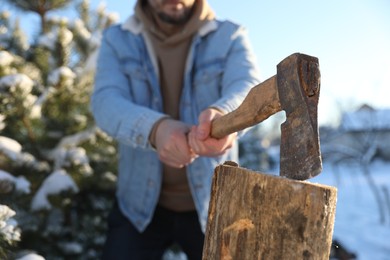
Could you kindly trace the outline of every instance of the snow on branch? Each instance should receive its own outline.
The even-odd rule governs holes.
[[[14,185],[17,192],[27,194],[31,193],[30,192],[30,182],[23,176],[14,177],[14,176],[7,172],[2,170],[0,170],[0,183],[3,182],[8,182]]]
[[[66,28],[61,28],[62,32],[59,30],[61,29],[56,28],[50,32],[43,35],[38,38],[38,44],[47,48],[52,51],[56,50],[55,49],[56,44],[58,41],[60,33],[64,33],[63,34],[63,42],[64,46],[71,44],[73,37],[73,35],[71,31]]]
[[[22,151],[22,146],[18,142],[13,139],[4,136],[0,136],[0,153],[4,154],[5,156],[18,165],[26,165],[31,167],[37,170],[44,170],[48,168],[48,167],[47,163],[37,161],[35,157],[29,153],[23,152]]]
[[[20,90],[22,95],[29,95],[34,85],[34,83],[29,77],[24,74],[13,74],[11,75],[5,76],[0,79],[0,90],[2,91],[6,91],[15,92],[16,88]]]
[[[59,169],[65,166],[69,166],[71,164],[75,165],[79,165],[83,167],[83,172],[86,174],[92,174],[92,169],[89,164],[88,156],[84,148],[78,146],[83,142],[92,138],[94,138],[98,127],[92,127],[92,128],[63,138],[54,150],[50,152],[50,156],[54,161],[54,168]]]
[[[11,65],[11,64],[14,60],[13,56],[8,52],[6,51],[0,51],[0,67],[6,67]]]
[[[75,77],[76,79],[76,74],[68,67],[62,66],[52,71],[49,76],[48,79],[49,84],[53,85],[57,85],[61,83],[65,86],[73,86],[74,82]]]
[[[81,132],[77,133],[76,134],[64,137],[60,142],[57,147],[73,147],[77,146],[81,143],[89,139],[94,137],[97,130],[97,127],[95,126],[91,128]]]
[[[54,172],[46,178],[33,198],[31,206],[31,209],[34,211],[45,209],[51,209],[52,207],[47,196],[60,194],[61,192],[68,191],[72,192],[77,193],[79,190],[73,179],[69,176],[65,170],[61,169]]]
[[[46,259],[41,256],[35,253],[30,253],[28,254],[23,256],[15,260],[44,260]]]
[[[14,211],[7,206],[5,205],[0,205],[0,238],[5,240],[8,244],[12,244],[15,241],[20,241],[20,236],[21,236],[20,232],[17,227],[17,221],[12,217],[15,215],[15,211]],[[0,239],[0,245],[2,245],[1,241]]]
[[[4,121],[6,117],[4,115],[0,114],[0,131],[4,129],[6,125]]]
[[[0,136],[0,152],[2,152],[11,159],[16,160],[17,158],[17,154],[21,153],[22,147],[18,142],[10,138],[2,136]]]

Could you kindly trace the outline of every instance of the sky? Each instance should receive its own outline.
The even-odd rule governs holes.
[[[323,125],[336,125],[339,119],[341,111],[351,111],[366,103],[376,108],[390,108],[389,96],[390,80],[390,0],[332,0],[320,1],[298,0],[294,1],[288,0],[261,1],[257,0],[238,1],[234,0],[209,0],[210,5],[220,19],[228,19],[246,27],[254,50],[263,81],[276,73],[276,65],[286,57],[295,52],[304,53],[319,58],[321,74],[321,88],[319,106],[319,123]],[[90,0],[91,7],[95,8],[100,4],[104,4],[107,11],[118,13],[121,22],[132,14],[135,0],[119,1],[110,1]],[[22,24],[30,28],[38,25],[38,18],[24,14]],[[5,8],[0,3],[0,8]]]

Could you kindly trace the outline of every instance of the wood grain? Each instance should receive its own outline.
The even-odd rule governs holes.
[[[337,190],[332,187],[255,172],[245,169],[228,165],[221,165],[216,168],[212,187],[207,230],[203,254],[203,259],[235,259],[239,260],[268,259],[288,260],[295,259],[329,259],[335,215]]]

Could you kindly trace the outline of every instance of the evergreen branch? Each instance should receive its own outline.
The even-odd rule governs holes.
[[[45,21],[46,13],[52,10],[55,10],[60,9],[65,7],[73,1],[69,0],[4,0],[8,3],[24,11],[37,13],[39,16],[41,20],[41,31],[44,32],[46,31],[46,25]]]
[[[22,10],[27,11],[36,12],[34,13],[42,14],[52,10],[60,9],[65,7],[72,2],[70,1],[72,0],[4,0],[8,3]]]

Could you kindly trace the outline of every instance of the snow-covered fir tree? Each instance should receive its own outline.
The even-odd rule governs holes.
[[[102,31],[117,21],[116,15],[108,13],[102,4],[95,10],[91,10],[88,0],[43,0],[39,1],[21,0],[5,0],[10,4],[26,12],[31,12],[39,16],[41,22],[37,27],[38,31],[33,39],[28,38],[21,27],[17,18],[12,18],[9,12],[0,12],[0,258],[18,259],[27,254],[33,255],[37,259],[59,259],[98,259],[105,238],[106,224],[105,219],[113,202],[116,177],[116,149],[115,142],[96,127],[89,109],[89,99],[93,84],[94,67]],[[259,163],[269,159],[260,143],[257,131],[253,131],[240,145],[242,166],[252,169],[259,169]],[[71,20],[66,18],[51,15],[53,10],[74,6],[79,18]],[[172,252],[168,251],[165,259],[179,258],[170,256]],[[262,169],[267,169],[273,166],[266,163]]]
[[[20,231],[18,230],[17,223],[13,218],[14,214],[15,216],[15,211],[14,211],[7,206],[5,205],[0,205],[0,258],[2,259],[7,257],[7,252],[6,250],[11,247],[14,243],[20,241]]]
[[[104,6],[99,6],[95,11],[91,9],[88,1],[56,0],[33,1],[25,0],[6,0],[12,5],[26,12],[31,12],[39,15],[41,23],[34,39],[28,39],[18,21],[5,11],[0,13],[0,245],[0,258],[7,256],[12,259],[21,257],[28,252],[34,251],[47,259],[96,259],[103,243],[106,225],[104,218],[107,214],[113,199],[113,194],[116,178],[116,149],[114,141],[96,127],[89,110],[89,98],[93,85],[94,64],[102,30],[117,21],[117,15],[106,12]],[[51,11],[74,6],[79,18],[72,20],[62,17],[51,16]]]

